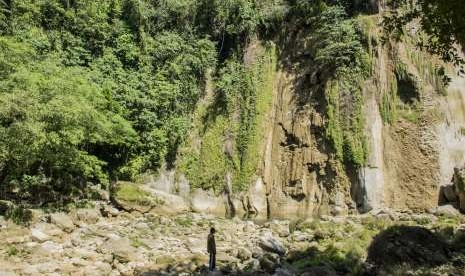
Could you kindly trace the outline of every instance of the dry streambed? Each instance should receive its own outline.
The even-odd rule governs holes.
[[[75,209],[68,213],[46,213],[36,210],[29,226],[19,226],[0,217],[0,275],[191,275],[208,274],[205,268],[208,258],[206,254],[206,236],[211,225],[218,229],[217,239],[219,271],[212,275],[340,275],[410,273],[440,275],[446,273],[461,274],[463,270],[463,246],[465,222],[461,215],[439,216],[428,214],[395,213],[385,210],[362,216],[328,217],[292,221],[274,220],[259,224],[239,219],[225,219],[193,213],[171,216],[163,216],[151,213],[121,212],[107,205],[101,204],[93,208]],[[387,255],[391,257],[382,259],[378,256]]]

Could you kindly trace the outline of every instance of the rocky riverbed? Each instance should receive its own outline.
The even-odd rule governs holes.
[[[97,203],[93,207],[72,209],[67,212],[46,213],[35,209],[29,226],[20,226],[0,216],[0,275],[207,275],[206,266],[208,259],[206,252],[206,239],[210,226],[217,228],[218,271],[210,274],[215,275],[379,275],[393,275],[391,270],[394,266],[396,273],[406,273],[422,275],[426,271],[432,275],[460,275],[464,270],[462,239],[465,235],[465,221],[461,215],[451,213],[446,215],[399,213],[381,210],[363,216],[323,217],[318,219],[274,220],[258,223],[251,220],[227,219],[193,213],[187,213],[174,216],[163,216],[152,213],[124,212],[102,203]],[[386,261],[379,258],[379,254],[388,254]]]

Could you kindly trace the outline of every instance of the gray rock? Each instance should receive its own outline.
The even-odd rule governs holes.
[[[277,240],[271,236],[265,236],[260,238],[259,245],[262,249],[268,252],[276,253],[280,256],[282,256],[286,254],[286,250],[282,244]]]
[[[112,254],[117,261],[124,263],[140,261],[141,257],[136,248],[132,246],[130,240],[126,238],[111,238],[106,241],[99,247],[99,252],[106,254]]]
[[[204,253],[206,249],[206,246],[205,241],[201,240],[197,238],[188,238],[186,242],[186,245],[190,252],[195,253]]]
[[[252,253],[252,257],[258,259],[264,254],[264,252],[262,248],[257,246],[253,246],[251,249]]]
[[[249,261],[245,263],[244,268],[247,271],[256,271],[260,269],[260,261],[254,258]]]
[[[46,241],[40,245],[41,249],[51,254],[59,254],[63,253],[64,250],[62,245],[54,242],[52,241]]]
[[[88,266],[84,268],[84,275],[89,276],[93,276],[108,275],[112,272],[112,268],[110,264],[101,262],[96,262],[91,265],[93,266]]]
[[[84,222],[89,224],[93,224],[98,222],[101,216],[100,212],[95,209],[78,209],[76,212],[76,217],[79,221]]]
[[[442,205],[444,206],[439,206],[436,208],[435,215],[438,215],[451,217],[455,217],[460,215],[460,213],[454,206],[450,205]]]
[[[246,221],[245,226],[243,228],[243,232],[247,233],[255,231],[256,226],[253,221]]]
[[[64,232],[54,224],[46,223],[42,222],[37,224],[36,224],[33,229],[35,229],[39,230],[45,234],[52,237],[61,237],[66,234]]]
[[[442,187],[442,190],[447,201],[453,203],[453,202],[457,202],[458,198],[455,192],[455,188],[453,184],[449,184],[451,185],[446,185]]]
[[[252,255],[251,251],[243,247],[239,247],[238,250],[237,256],[241,261],[245,261],[251,258],[252,256]]]
[[[235,257],[230,255],[225,252],[220,250],[221,251],[217,252],[216,258],[218,263],[223,264],[232,264],[241,262],[236,258]]]
[[[60,267],[60,265],[55,261],[47,261],[49,262],[45,262],[38,264],[35,265],[40,273],[41,274],[48,274],[53,273],[59,271]]]
[[[267,252],[269,253],[265,253],[259,261],[262,268],[269,273],[274,273],[276,269],[280,266],[280,256],[274,253],[271,253]]]
[[[308,233],[304,233],[300,231],[296,231],[294,232],[293,232],[291,237],[290,237],[293,241],[297,242],[310,241],[314,238],[313,237],[312,235]]]
[[[71,232],[75,227],[75,226],[71,218],[67,214],[61,213],[55,213],[50,215],[50,222],[54,224],[64,231],[67,232]]]
[[[44,242],[48,240],[50,240],[50,236],[46,234],[39,229],[35,228],[34,228],[32,229],[31,230],[31,237],[33,241]]]
[[[290,235],[289,222],[287,221],[280,221],[274,220],[270,222],[269,226],[272,231],[277,234],[281,237],[286,237]]]
[[[107,217],[114,217],[119,215],[120,213],[120,211],[112,206],[104,204],[103,203],[100,207],[100,211],[102,215],[102,216]]]
[[[5,216],[0,216],[0,229],[5,228],[7,227],[7,223],[4,217]]]

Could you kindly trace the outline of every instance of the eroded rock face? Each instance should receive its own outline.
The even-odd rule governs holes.
[[[163,172],[158,180],[151,180],[151,184],[155,189],[182,197],[191,209],[204,213],[283,218],[325,215],[343,215],[351,213],[364,213],[384,207],[399,210],[409,209],[414,211],[423,212],[437,206],[440,185],[445,185],[444,179],[450,178],[450,166],[465,162],[465,136],[460,133],[465,126],[465,100],[462,96],[465,82],[454,78],[447,96],[441,96],[436,82],[424,72],[425,65],[412,58],[412,46],[405,42],[386,45],[378,44],[371,49],[371,76],[360,83],[363,106],[362,110],[368,153],[366,163],[360,168],[341,162],[335,155],[335,150],[327,136],[328,117],[325,91],[326,74],[311,61],[312,52],[303,30],[285,30],[285,39],[279,42],[278,68],[274,69],[271,107],[263,121],[264,135],[260,134],[263,142],[257,149],[260,156],[253,180],[245,184],[250,188],[246,191],[230,193],[231,171],[224,174],[224,192],[216,195],[210,191],[190,190],[187,179],[181,175],[178,181],[175,176],[177,171]],[[395,99],[394,105],[402,107],[391,123],[386,117],[385,100],[391,96]],[[412,84],[410,95],[404,95],[400,88],[404,83],[396,69],[401,65]],[[261,43],[254,40],[245,50],[245,64],[251,64]],[[376,40],[380,30],[375,27],[383,16],[370,16],[371,29],[365,30]],[[374,13],[384,9],[384,1],[365,1],[365,8]],[[457,194],[457,201],[450,195],[447,202],[457,202],[465,210],[465,193]],[[224,140],[224,153],[229,156],[235,147],[229,138]],[[196,148],[201,147],[202,138],[197,136],[191,147]],[[432,58],[423,52],[421,58]]]
[[[273,105],[269,116],[268,129],[263,159],[262,175],[266,188],[270,217],[292,217],[328,214],[340,215],[348,213],[351,205],[350,188],[350,181],[342,165],[337,159],[331,146],[325,135],[325,98],[322,85],[317,68],[313,68],[311,62],[303,66],[295,66],[286,63],[298,62],[309,48],[303,42],[302,45],[285,48],[290,45],[284,44],[283,57],[286,61],[275,77]],[[291,37],[290,41],[300,41],[302,33],[298,32],[286,34]]]

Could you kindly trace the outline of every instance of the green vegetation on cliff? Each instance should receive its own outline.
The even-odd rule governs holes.
[[[325,89],[327,122],[326,133],[334,148],[337,156],[341,160],[359,166],[364,165],[367,154],[367,146],[364,130],[362,86],[365,78],[369,76],[371,63],[368,51],[370,47],[371,39],[364,34],[358,21],[349,17],[342,6],[307,6],[302,7],[309,10],[311,21],[314,29],[314,33],[311,39],[314,44],[315,54],[315,62],[327,75]]]
[[[202,143],[201,147],[198,151],[188,148],[187,152],[181,156],[180,168],[187,176],[194,186],[206,189],[212,188],[217,191],[223,187],[229,172],[233,190],[240,190],[247,188],[253,176],[257,171],[260,159],[260,150],[264,143],[265,119],[272,103],[274,74],[276,70],[276,57],[275,46],[269,45],[262,50],[262,46],[258,45],[261,50],[252,64],[245,65],[239,62],[236,57],[226,61],[216,80],[215,95],[212,103],[206,107],[200,105],[196,119],[200,122],[199,126],[200,130],[199,136],[192,139],[201,139]]]
[[[105,0],[93,1],[26,0],[0,2],[0,161],[0,196],[6,198],[31,199],[39,203],[83,195],[88,182],[107,184],[112,179],[133,179],[144,171],[156,171],[163,163],[174,164],[179,145],[183,143],[191,126],[190,116],[204,92],[206,70],[220,70],[224,66],[216,61],[226,59],[258,28],[279,17],[280,10],[274,1],[196,1],[192,0],[164,1]],[[241,143],[247,143],[248,136],[242,134]]]
[[[384,29],[391,35],[398,39],[402,38],[406,33],[406,26],[410,24],[416,24],[421,32],[417,33],[418,40],[416,45],[423,49],[427,50],[431,53],[436,55],[446,62],[450,62],[459,67],[459,74],[465,74],[465,70],[463,66],[465,62],[462,57],[461,48],[465,46],[465,18],[462,13],[465,9],[465,3],[461,0],[421,0],[415,1],[401,0],[391,1],[392,7],[385,16],[383,23]],[[445,81],[451,80],[442,72]]]
[[[310,52],[302,62],[311,64],[318,73],[318,86],[325,91],[322,104],[326,117],[325,134],[339,160],[357,166],[364,165],[367,153],[364,131],[362,87],[371,70],[371,53],[378,40],[371,32],[374,20],[359,14],[367,11],[367,5],[357,6],[354,1],[254,0],[109,0],[97,1],[26,0],[0,2],[0,198],[32,201],[40,205],[51,201],[63,201],[87,195],[86,188],[92,183],[107,187],[112,180],[134,180],[143,172],[156,172],[161,166],[180,167],[195,187],[222,189],[229,180],[232,189],[241,190],[247,187],[258,172],[266,127],[266,118],[272,103],[274,73],[283,61],[279,47],[283,28],[311,30],[306,46]],[[383,113],[393,113],[391,99]]]

